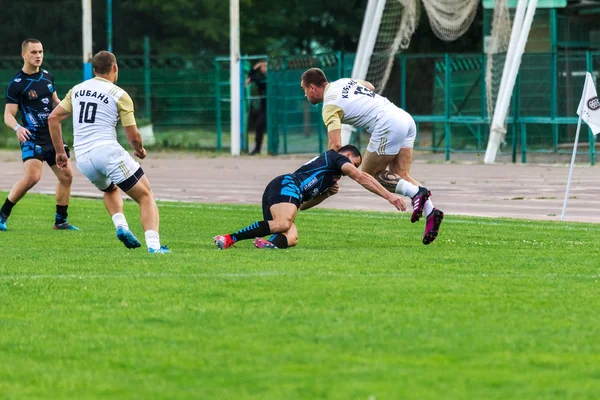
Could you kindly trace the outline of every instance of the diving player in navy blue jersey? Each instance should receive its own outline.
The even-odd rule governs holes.
[[[0,210],[0,231],[7,231],[7,220],[16,204],[41,178],[44,160],[50,166],[58,180],[56,191],[56,211],[54,229],[61,230],[79,230],[67,222],[67,211],[71,193],[72,171],[69,164],[65,169],[58,169],[55,160],[55,153],[48,129],[48,118],[54,107],[60,102],[55,89],[54,78],[48,71],[40,68],[43,61],[43,47],[38,39],[27,39],[22,44],[22,56],[24,63],[22,70],[11,80],[6,90],[6,103],[4,115],[4,121],[7,126],[14,130],[20,143],[24,168],[24,177],[14,185]],[[21,112],[22,122],[18,123],[16,119],[17,111]]]
[[[227,249],[240,240],[256,238],[254,245],[258,248],[288,248],[296,245],[298,241],[298,233],[294,222],[298,209],[305,210],[318,204],[338,191],[337,181],[345,174],[368,190],[384,198],[399,210],[404,211],[406,208],[402,199],[388,191],[370,175],[358,170],[362,160],[360,152],[357,148],[351,145],[342,146],[338,151],[330,150],[309,161],[293,173],[277,177],[268,184],[264,192],[262,201],[263,215],[264,221],[258,221],[232,234],[215,236],[214,241],[219,249]],[[273,235],[267,240],[261,238],[270,234]]]

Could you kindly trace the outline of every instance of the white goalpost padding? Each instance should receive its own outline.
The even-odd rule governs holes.
[[[230,0],[230,88],[231,110],[231,154],[234,156],[240,156],[241,117],[240,90],[241,81],[240,70],[240,41],[239,18],[239,0]]]
[[[490,164],[494,163],[500,146],[506,134],[505,122],[510,104],[510,101],[527,40],[537,6],[538,0],[519,0],[513,23],[509,45],[497,99],[493,115],[488,143],[483,163]]]
[[[386,2],[386,0],[369,0],[365,12],[365,16],[363,20],[356,56],[354,63],[351,78],[365,80],[368,72],[370,61],[376,42],[382,17]],[[356,129],[350,125],[342,124],[341,141],[342,147],[350,142],[352,134]]]
[[[92,63],[93,54],[92,43],[92,0],[82,0],[82,32],[83,52],[82,56],[83,60],[83,75],[84,81],[93,78]]]
[[[354,63],[351,77],[355,79],[366,79],[369,65],[369,61],[372,55],[379,30],[381,20],[385,6],[386,0],[369,0],[365,12],[365,16],[363,20],[356,56]]]

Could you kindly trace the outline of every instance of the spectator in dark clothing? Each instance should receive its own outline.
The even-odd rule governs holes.
[[[265,131],[266,131],[267,121],[267,103],[266,92],[267,80],[266,76],[267,70],[267,61],[260,61],[254,65],[245,82],[245,87],[252,83],[256,84],[260,98],[260,105],[256,115],[255,126],[255,130],[256,134],[255,139],[255,149],[249,154],[252,155],[260,154]]]

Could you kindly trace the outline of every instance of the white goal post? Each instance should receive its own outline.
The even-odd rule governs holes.
[[[386,0],[369,0],[365,12],[365,16],[362,24],[356,56],[353,67],[351,78],[365,80],[367,75],[371,58],[379,30],[381,20],[385,6]],[[348,144],[355,129],[352,125],[342,124],[341,141],[342,146]]]
[[[432,30],[437,37],[445,41],[452,41],[463,35],[467,30],[475,17],[480,0],[369,0],[365,12],[356,56],[351,77],[357,79],[364,79],[373,84],[377,93],[382,93],[389,78],[396,55],[404,49],[408,48],[419,21],[421,7],[425,7]],[[343,124],[342,131],[342,145],[349,144],[352,132],[352,128]]]
[[[513,22],[509,44],[498,93],[491,124],[489,138],[483,163],[490,164],[494,163],[500,146],[506,134],[505,122],[510,104],[510,101],[523,54],[538,2],[538,0],[519,0]],[[486,77],[488,80],[492,77]]]
[[[239,17],[239,0],[230,0],[230,88],[231,110],[231,154],[239,157],[241,149],[241,104],[240,100],[241,96],[240,56],[240,40]]]

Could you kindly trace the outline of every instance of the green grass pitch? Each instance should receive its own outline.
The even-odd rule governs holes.
[[[172,255],[149,255],[143,249],[128,250],[115,238],[114,228],[100,200],[72,199],[69,221],[83,229],[79,232],[52,231],[54,198],[28,194],[13,211],[7,232],[0,232],[0,398],[26,398],[268,399],[595,399],[600,392],[600,263],[597,225],[446,216],[438,241],[428,247],[421,244],[423,222],[410,225],[409,214],[339,211],[316,209],[299,213],[300,246],[289,250],[256,250],[248,240],[227,251],[217,251],[212,242],[213,235],[231,232],[261,218],[259,207],[160,202],[162,241],[173,249]],[[133,231],[143,239],[136,204],[126,202],[126,214]]]

